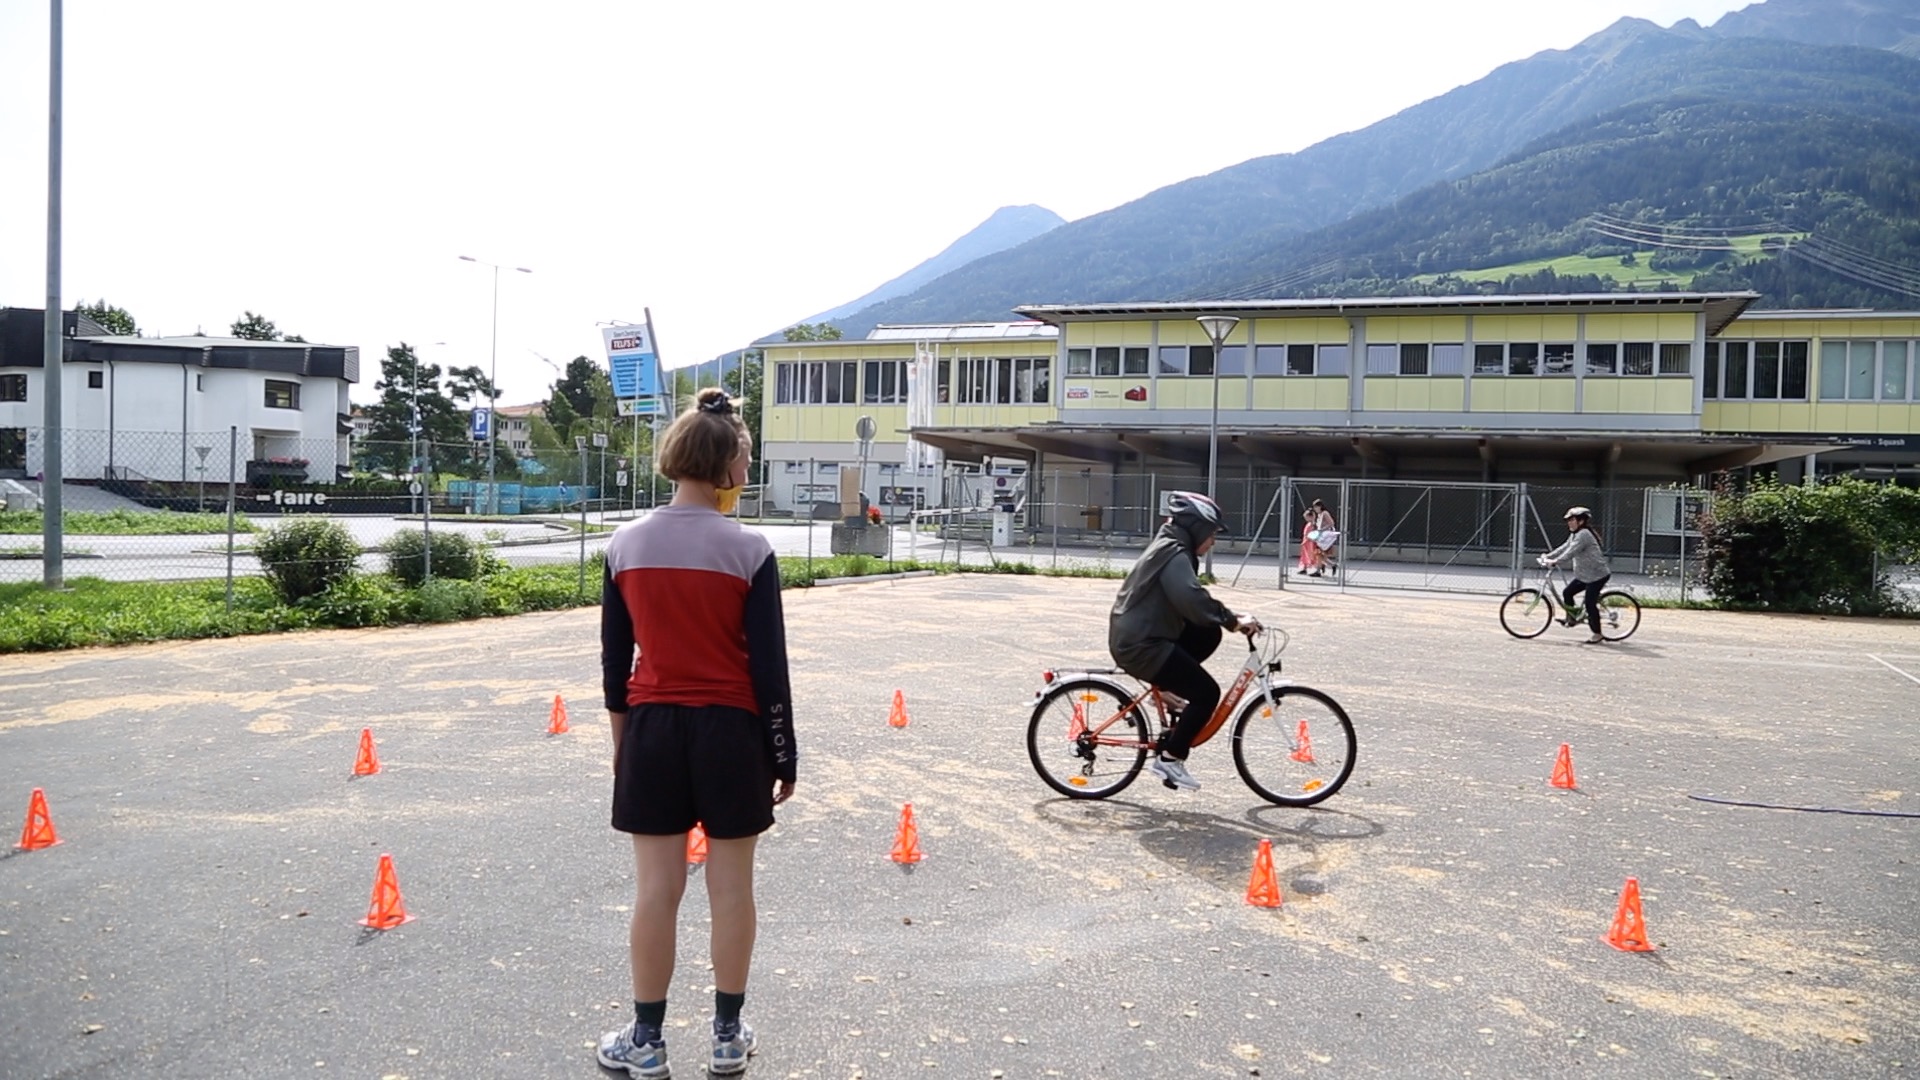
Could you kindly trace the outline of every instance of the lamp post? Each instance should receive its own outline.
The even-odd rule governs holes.
[[[1209,431],[1209,446],[1206,496],[1217,501],[1218,431],[1219,401],[1219,373],[1224,341],[1240,320],[1236,317],[1227,315],[1205,315],[1196,320],[1212,341],[1213,352],[1212,367],[1212,404]],[[1207,556],[1207,573],[1212,574],[1212,554],[1210,549]]]
[[[498,497],[495,485],[495,442],[497,433],[497,347],[498,299],[499,273],[503,266],[462,254],[458,259],[490,267],[493,271],[492,294],[492,335],[490,350],[487,463],[488,512],[498,514]],[[532,274],[531,269],[523,267],[511,267],[518,272]]]

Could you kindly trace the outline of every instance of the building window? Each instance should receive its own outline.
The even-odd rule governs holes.
[[[104,385],[104,372],[96,370],[87,372],[87,385],[89,389],[102,389]]]
[[[1920,359],[1920,342],[1889,340],[1885,341],[1827,341],[1822,343],[1820,373],[1820,396],[1822,400],[1863,400],[1901,401],[1920,399],[1915,387],[1920,371],[1913,371],[1913,364]]]
[[[1474,375],[1502,375],[1505,371],[1505,346],[1501,344],[1483,344],[1475,344],[1474,363]]]
[[[857,393],[858,361],[831,361],[783,364],[776,365],[775,404],[856,404],[859,400]]]
[[[1228,345],[1223,347],[1220,353],[1218,366],[1219,374],[1224,377],[1243,377],[1247,375],[1247,347],[1243,345]]]
[[[1543,346],[1542,354],[1543,358],[1542,373],[1546,375],[1573,375],[1575,358],[1575,348],[1573,343],[1548,343]]]
[[[1088,348],[1072,348],[1067,350],[1068,370],[1068,376],[1088,376],[1092,374],[1092,350]]]
[[[1618,371],[1618,358],[1619,346],[1614,343],[1588,343],[1585,373],[1588,375],[1615,375]]]
[[[1809,343],[1805,341],[1707,342],[1703,363],[1702,398],[1734,400],[1808,400]]]
[[[1046,404],[1050,398],[1050,360],[1046,358],[1016,358],[1011,361],[1013,376],[1013,404]]]
[[[1404,343],[1399,346],[1398,374],[1405,376],[1421,376],[1429,374],[1430,346],[1423,343]]]
[[[1430,373],[1434,375],[1459,377],[1464,374],[1465,345],[1460,343],[1444,343],[1432,345]]]
[[[1399,349],[1397,345],[1383,344],[1371,344],[1367,346],[1366,361],[1366,374],[1370,376],[1380,376],[1396,374],[1399,366]]]
[[[1123,375],[1145,377],[1150,374],[1150,349],[1143,347],[1127,347],[1123,349]]]
[[[197,392],[204,391],[204,373],[195,373],[195,388]]]
[[[885,360],[881,361],[865,361],[862,401],[869,404],[898,404],[906,402],[906,360]]]
[[[1650,342],[1630,342],[1624,344],[1622,356],[1622,374],[1628,376],[1651,376],[1654,371],[1654,344]]]
[[[1658,374],[1663,375],[1692,375],[1692,345],[1685,343],[1662,343],[1659,348],[1659,359]]]
[[[1345,376],[1349,374],[1350,366],[1350,345],[1319,345],[1317,355],[1318,369],[1317,374],[1324,376]]]
[[[265,380],[264,404],[268,408],[299,410],[299,398],[300,383],[277,380]]]
[[[1539,345],[1535,343],[1510,343],[1507,347],[1507,374],[1514,376],[1532,376],[1539,374]]]
[[[1097,347],[1094,351],[1094,375],[1101,377],[1119,377],[1121,373],[1121,349],[1117,347]]]
[[[1188,360],[1188,351],[1186,346],[1160,346],[1159,351],[1159,374],[1163,376],[1177,376],[1187,374]]]
[[[0,376],[0,402],[27,402],[27,377],[23,374],[6,374]]]
[[[958,358],[955,362],[957,373],[955,401],[962,404],[986,404],[989,400],[989,367],[987,358]]]
[[[1311,376],[1316,373],[1315,362],[1316,346],[1309,344],[1293,344],[1289,345],[1269,345],[1257,346],[1255,352],[1255,374],[1265,376],[1293,375],[1298,376]]]
[[[994,383],[993,402],[1000,404],[1011,404],[1013,399],[1013,359],[1004,357],[993,359],[992,364]]]

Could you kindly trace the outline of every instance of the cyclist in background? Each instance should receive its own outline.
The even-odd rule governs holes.
[[[1564,589],[1563,600],[1568,613],[1566,625],[1574,625],[1575,597],[1584,590],[1586,594],[1586,616],[1591,633],[1585,644],[1604,644],[1598,598],[1601,590],[1610,579],[1611,571],[1596,534],[1591,526],[1591,511],[1583,506],[1569,507],[1564,516],[1570,535],[1566,543],[1540,557],[1541,564],[1549,567],[1570,559],[1572,581]]]
[[[1185,700],[1175,724],[1163,742],[1149,770],[1169,786],[1195,791],[1201,786],[1184,767],[1192,742],[1219,704],[1220,687],[1201,665],[1220,645],[1225,627],[1253,636],[1263,629],[1255,618],[1235,614],[1207,591],[1198,578],[1199,561],[1224,530],[1222,513],[1216,501],[1200,493],[1176,491],[1169,494],[1169,516],[1127,576],[1112,607],[1109,624],[1109,649],[1116,663],[1128,673]]]

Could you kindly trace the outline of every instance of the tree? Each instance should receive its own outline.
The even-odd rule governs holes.
[[[381,375],[374,385],[381,398],[365,410],[371,426],[357,464],[362,470],[399,475],[407,472],[415,434],[415,402],[418,401],[418,429],[423,467],[433,472],[452,471],[467,467],[474,456],[469,437],[469,421],[458,403],[471,400],[477,384],[485,386],[484,375],[475,368],[460,370],[449,390],[442,388],[442,370],[438,365],[420,362],[413,347],[404,342],[389,348],[381,363]]]
[[[750,349],[742,353],[737,367],[724,373],[721,380],[722,388],[736,398],[736,406],[741,412],[750,433],[754,456],[754,475],[756,482],[760,482],[761,422],[762,395],[764,383],[764,350]]]
[[[842,330],[830,323],[823,322],[818,324],[801,323],[783,330],[783,338],[788,342],[840,340],[843,336]]]
[[[587,356],[581,355],[569,360],[562,378],[552,386],[554,400],[564,399],[574,416],[590,416],[594,414],[596,388],[603,383],[607,385],[607,397],[611,399],[610,376],[606,370]],[[565,428],[556,418],[550,401],[547,418],[558,427]]]
[[[231,324],[230,330],[233,337],[249,340],[266,341],[281,340],[281,334],[273,322],[249,310],[244,312],[242,317]]]
[[[123,308],[111,305],[102,298],[90,305],[83,301],[76,305],[76,312],[91,319],[112,334],[122,336],[137,336],[139,332],[134,318]]]

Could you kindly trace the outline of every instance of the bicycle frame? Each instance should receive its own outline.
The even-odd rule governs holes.
[[[1253,637],[1248,637],[1248,656],[1205,725],[1193,740],[1192,746],[1199,746],[1211,739],[1239,705],[1256,680],[1260,682],[1259,692],[1272,706],[1274,686],[1286,683],[1272,678],[1281,672],[1279,654],[1286,648],[1285,632],[1273,628],[1262,636],[1279,635],[1279,646],[1262,650]],[[1117,679],[1111,679],[1117,692],[1128,700],[1112,715],[1097,722],[1087,721],[1087,738],[1092,744],[1124,748],[1153,747],[1153,740],[1103,734],[1135,709],[1142,709],[1149,704],[1162,732],[1170,728],[1164,693],[1156,686],[1146,685],[1140,692],[1130,695]],[[1095,669],[1070,674],[1094,677],[1124,675],[1119,669]],[[1048,671],[1049,681],[1056,674]]]

